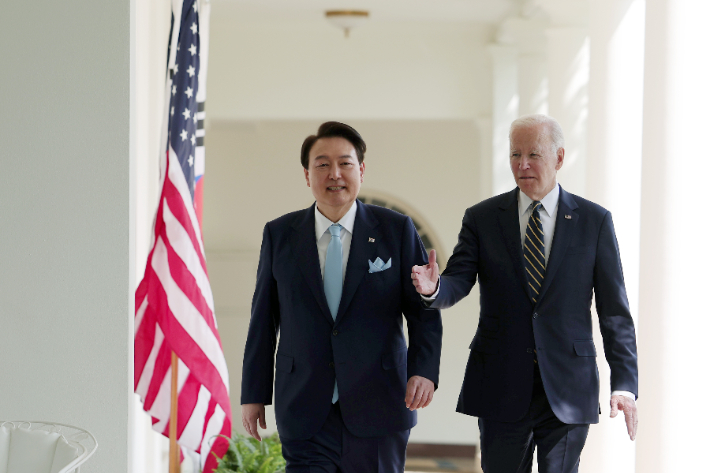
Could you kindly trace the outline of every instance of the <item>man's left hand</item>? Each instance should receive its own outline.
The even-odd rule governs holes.
[[[631,440],[635,440],[638,424],[637,406],[634,400],[626,396],[620,395],[613,395],[611,398],[611,410],[610,417],[613,418],[617,416],[619,410],[624,412],[625,419],[628,433]]]
[[[419,408],[427,407],[433,399],[434,391],[434,383],[428,379],[420,376],[415,375],[410,378],[407,384],[405,403],[407,408],[413,411]]]

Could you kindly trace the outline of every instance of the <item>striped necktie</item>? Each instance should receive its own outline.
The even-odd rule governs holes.
[[[524,247],[523,251],[526,274],[531,291],[532,300],[536,303],[540,292],[545,275],[545,256],[544,235],[539,210],[541,206],[541,201],[534,201],[532,204],[532,210],[525,233]]]

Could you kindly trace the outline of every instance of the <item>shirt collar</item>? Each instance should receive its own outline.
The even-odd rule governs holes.
[[[556,183],[552,190],[541,200],[543,210],[551,217],[554,209],[557,207],[559,199],[559,185]],[[518,199],[519,215],[522,216],[530,206],[533,200],[520,190],[518,193]]]
[[[323,235],[333,223],[338,223],[352,235],[353,232],[355,219],[357,211],[357,206],[356,202],[353,202],[352,206],[338,222],[332,222],[319,211],[316,203],[315,212],[315,223],[317,239],[320,239]]]

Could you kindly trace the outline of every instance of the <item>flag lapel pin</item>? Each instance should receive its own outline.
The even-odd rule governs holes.
[[[565,219],[569,219],[568,220],[572,219],[571,215],[567,215],[566,213],[565,218]]]
[[[371,237],[370,236],[368,240],[370,243],[374,243],[375,241],[375,239]]]

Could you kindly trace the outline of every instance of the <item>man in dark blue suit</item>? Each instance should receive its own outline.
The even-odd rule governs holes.
[[[531,471],[533,452],[537,447],[539,473],[576,473],[589,426],[599,420],[599,383],[590,309],[594,294],[607,362],[611,368],[611,417],[623,410],[631,440],[636,436],[637,359],[634,324],[629,310],[618,248],[610,213],[600,206],[563,190],[557,183],[556,174],[564,162],[564,138],[556,120],[540,114],[519,118],[510,127],[510,163],[518,188],[466,209],[457,245],[440,278],[433,253],[427,266],[414,266],[412,279],[426,306],[445,309],[467,296],[478,279],[480,290],[480,315],[456,411],[480,418],[482,466],[485,473],[522,473]]]
[[[426,252],[410,218],[384,208],[363,204],[356,200],[364,174],[365,143],[355,129],[341,123],[327,122],[304,141],[300,155],[306,180],[317,202],[307,209],[287,214],[265,225],[243,367],[241,403],[243,424],[248,433],[260,440],[257,423],[265,429],[264,408],[274,398],[276,421],[289,473],[303,472],[386,473],[402,472],[410,429],[416,424],[416,409],[429,405],[438,381],[442,331],[440,310],[425,308],[410,281],[411,266],[426,263]],[[407,321],[409,348],[403,333],[403,314]],[[274,351],[276,376],[274,389]]]

